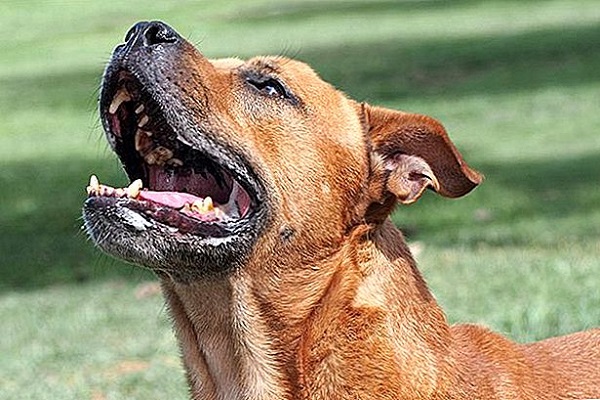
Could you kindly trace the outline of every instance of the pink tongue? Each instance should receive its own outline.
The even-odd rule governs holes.
[[[163,205],[177,209],[184,207],[185,204],[191,204],[195,201],[202,199],[191,194],[186,193],[182,192],[176,192],[154,191],[144,190],[140,192],[138,199],[140,199],[152,201]]]

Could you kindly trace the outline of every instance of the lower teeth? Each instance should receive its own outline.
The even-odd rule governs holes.
[[[203,215],[208,215],[212,214],[215,218],[220,219],[235,217],[239,217],[239,213],[234,200],[237,188],[235,185],[228,203],[220,206],[215,205],[211,197],[208,196],[203,199],[198,199],[193,203],[189,203],[180,209],[181,212]],[[137,179],[126,188],[115,188],[106,185],[100,184],[96,175],[91,175],[89,184],[86,189],[88,196],[93,196],[116,197],[121,198],[125,197],[133,199],[138,198],[143,186],[141,179]]]

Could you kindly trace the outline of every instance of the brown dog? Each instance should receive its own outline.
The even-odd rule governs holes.
[[[427,187],[446,197],[464,196],[481,182],[481,176],[467,166],[439,123],[428,117],[380,108],[354,102],[322,80],[305,64],[281,57],[260,57],[245,61],[234,59],[208,60],[169,27],[157,21],[135,25],[114,54],[104,76],[100,110],[107,137],[133,183],[129,188],[115,189],[101,185],[93,176],[84,210],[86,228],[98,246],[112,255],[151,268],[160,278],[178,336],[193,399],[579,399],[600,397],[600,330],[594,330],[526,345],[516,344],[484,328],[471,325],[450,326],[422,278],[400,233],[387,218],[396,203],[414,203]]]

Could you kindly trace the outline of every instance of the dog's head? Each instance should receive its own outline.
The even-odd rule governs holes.
[[[355,102],[319,78],[306,64],[281,57],[260,57],[245,61],[234,59],[209,60],[164,23],[142,21],[129,30],[125,42],[116,48],[104,75],[99,109],[108,140],[133,184],[129,189],[114,189],[91,181],[84,209],[85,227],[96,243],[109,253],[183,282],[234,270],[253,258],[284,263],[291,253],[309,263],[335,247],[356,223],[381,223],[396,202],[412,203],[429,187],[448,198],[465,195],[481,181],[480,175],[467,166],[439,123],[428,117],[373,107]]]

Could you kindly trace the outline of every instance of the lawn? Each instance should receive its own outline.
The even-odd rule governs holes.
[[[84,188],[91,173],[116,186],[127,182],[104,140],[97,120],[96,101],[103,65],[128,28],[137,20],[160,19],[169,23],[211,57],[282,53],[309,62],[323,77],[358,100],[431,115],[442,121],[470,164],[487,175],[483,186],[461,200],[440,199],[430,192],[416,205],[399,208],[393,217],[418,251],[419,265],[450,320],[483,323],[519,341],[534,340],[600,325],[600,10],[597,0],[430,1],[283,1],[61,2],[8,0],[0,3],[0,300],[0,386],[2,399],[186,399],[186,388],[166,310],[150,274],[101,255],[81,231],[80,209],[85,197]]]

